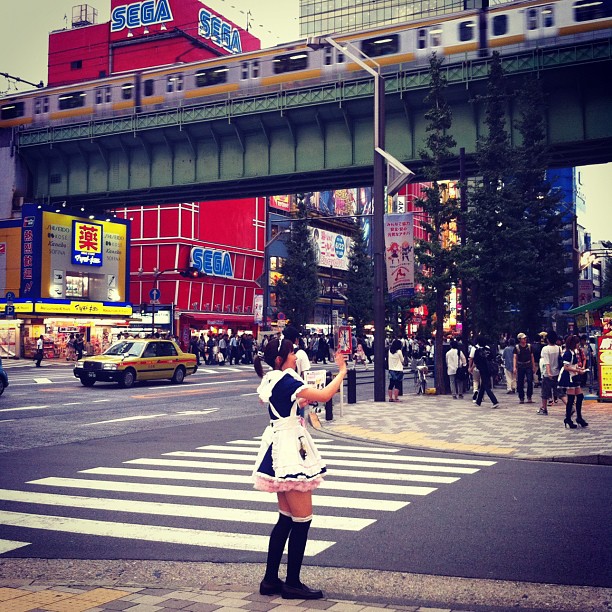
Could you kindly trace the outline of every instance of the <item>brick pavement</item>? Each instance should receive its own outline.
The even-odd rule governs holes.
[[[564,425],[565,407],[561,403],[548,408],[549,416],[538,415],[539,399],[533,404],[519,404],[517,395],[507,395],[503,389],[497,389],[496,393],[501,408],[495,409],[486,397],[480,407],[472,403],[470,394],[454,401],[451,396],[405,394],[398,403],[360,401],[355,404],[341,406],[338,400],[334,400],[334,419],[326,422],[321,414],[322,430],[328,434],[436,451],[461,452],[526,459],[579,461],[612,465],[612,403],[601,403],[594,400],[586,400],[583,405],[583,416],[589,424],[588,428],[566,429]]]

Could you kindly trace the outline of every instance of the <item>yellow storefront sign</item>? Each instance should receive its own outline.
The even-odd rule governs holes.
[[[89,315],[93,316],[102,315],[131,316],[133,312],[132,306],[117,306],[101,303],[103,302],[83,302],[73,301],[69,303],[14,303],[13,305],[15,314],[68,315]],[[0,314],[5,314],[6,304],[0,304]]]

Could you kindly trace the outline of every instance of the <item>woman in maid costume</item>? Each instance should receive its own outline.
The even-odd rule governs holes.
[[[298,413],[301,404],[305,405],[311,402],[327,402],[339,389],[347,370],[344,355],[337,353],[335,359],[340,371],[324,389],[309,388],[295,371],[296,363],[295,347],[293,341],[283,337],[269,341],[264,351],[263,360],[273,369],[264,375],[261,358],[255,357],[255,370],[262,380],[257,390],[260,400],[268,405],[270,423],[264,432],[253,475],[255,489],[278,494],[279,519],[270,536],[265,576],[260,585],[260,594],[265,595],[281,594],[284,599],[318,599],[323,597],[322,591],[310,589],[300,581],[300,572],[312,517],[312,491],[320,485],[327,469]],[[288,539],[288,555],[286,583],[278,578],[280,562]]]

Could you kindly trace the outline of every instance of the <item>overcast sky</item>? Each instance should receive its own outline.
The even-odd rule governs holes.
[[[78,4],[78,0],[4,0],[3,32],[0,38],[0,71],[34,82],[47,81],[48,32],[63,28],[71,23],[72,7]],[[242,27],[246,27],[248,17],[251,32],[261,40],[264,47],[299,38],[299,25],[298,20],[299,0],[209,0],[207,5]],[[612,240],[611,220],[612,216],[612,206],[609,202],[609,183],[612,179],[612,163],[581,168],[582,189],[586,202],[586,214],[580,215],[579,222],[592,234],[593,240]],[[98,10],[98,23],[110,20],[110,0],[90,0],[89,4]],[[9,86],[13,92],[15,86],[0,75],[0,94],[9,93]]]

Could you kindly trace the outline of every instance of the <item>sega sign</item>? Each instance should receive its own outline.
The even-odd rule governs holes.
[[[147,0],[119,6],[113,9],[111,13],[111,32],[118,32],[125,28],[134,28],[172,21],[173,17],[169,2],[169,0]]]
[[[234,54],[242,53],[242,47],[240,34],[238,30],[222,19],[205,9],[199,10],[199,19],[198,32],[201,37],[208,39],[216,45]]]
[[[229,278],[234,278],[234,272],[229,252],[214,249],[198,247],[193,247],[190,253],[190,266],[194,267],[207,275],[217,276]]]

